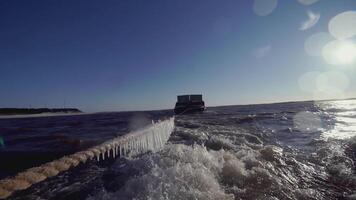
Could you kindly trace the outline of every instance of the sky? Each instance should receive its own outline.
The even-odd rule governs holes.
[[[0,107],[75,107],[87,112],[168,109],[173,108],[178,94],[202,94],[207,106],[249,104],[331,98],[343,98],[356,97],[356,54],[355,37],[356,33],[355,0],[195,0],[104,0],[0,0]]]

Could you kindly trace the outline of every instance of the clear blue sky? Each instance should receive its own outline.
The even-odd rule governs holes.
[[[280,0],[273,12],[266,16],[259,16],[253,11],[253,0],[78,0],[0,0],[0,107],[62,107],[65,101],[67,106],[74,107],[91,112],[100,111],[145,110],[167,108],[173,108],[177,94],[194,93],[202,93],[208,106],[270,102],[310,99],[314,96],[301,90],[298,81],[302,75],[310,71],[324,72],[333,68],[341,71],[349,77],[349,86],[346,92],[347,97],[356,96],[356,79],[354,67],[343,68],[327,64],[322,57],[310,57],[304,49],[305,40],[312,34],[323,31],[327,33],[329,20],[336,15],[342,12],[356,9],[356,0],[321,0],[311,5],[304,5],[296,0]],[[320,20],[312,27],[306,30],[300,30],[301,23],[308,19],[307,10],[320,14]]]

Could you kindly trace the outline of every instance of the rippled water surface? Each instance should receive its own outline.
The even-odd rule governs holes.
[[[157,153],[149,153],[130,159],[121,158],[105,160],[99,163],[92,161],[36,185],[27,190],[16,193],[11,199],[356,199],[356,179],[354,166],[356,147],[356,101],[352,100],[337,101],[285,103],[262,105],[233,106],[210,108],[202,114],[182,115],[175,118],[175,129],[164,149]],[[8,164],[1,166],[2,177],[10,175],[22,169],[12,165],[19,162],[28,167],[98,144],[106,140],[126,133],[133,129],[143,126],[151,121],[170,116],[170,110],[160,112],[126,113],[105,113],[101,114],[30,119],[0,119],[0,135],[4,141],[1,152],[1,161]],[[33,161],[22,160],[31,155]]]

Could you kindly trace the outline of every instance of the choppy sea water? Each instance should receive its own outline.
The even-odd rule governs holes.
[[[339,101],[305,102],[208,108],[206,112],[198,114],[175,116],[175,129],[164,149],[156,153],[149,153],[129,159],[125,158],[109,159],[99,162],[92,161],[33,186],[26,190],[15,193],[10,199],[162,199],[356,199],[356,176],[355,172],[356,134],[356,100]],[[68,116],[44,118],[0,119],[0,135],[3,141],[0,154],[1,164],[1,176],[5,177],[22,170],[89,147],[149,124],[153,120],[158,120],[172,115],[171,111],[157,111],[159,112],[107,113],[78,116]]]

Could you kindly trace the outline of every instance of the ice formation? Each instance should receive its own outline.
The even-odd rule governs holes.
[[[0,199],[4,199],[10,196],[13,192],[26,189],[34,184],[42,181],[50,177],[56,176],[59,173],[67,170],[78,165],[78,164],[87,162],[89,160],[96,159],[97,161],[104,160],[107,158],[124,157],[130,157],[139,155],[149,151],[155,152],[161,149],[168,140],[174,128],[174,117],[170,118],[170,119],[153,123],[149,127],[115,138],[97,146],[91,148],[85,151],[82,151],[42,165],[38,167],[31,168],[12,177],[0,181]]]

